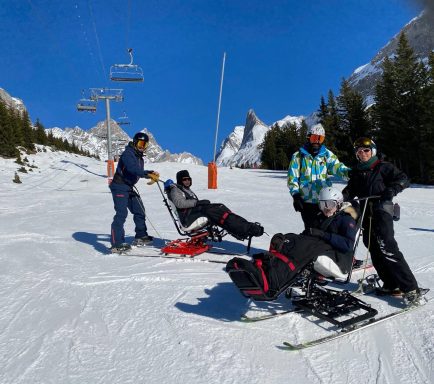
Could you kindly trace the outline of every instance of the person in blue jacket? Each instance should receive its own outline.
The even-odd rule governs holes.
[[[111,227],[111,251],[114,253],[120,253],[131,248],[131,245],[125,242],[125,237],[124,224],[128,214],[128,210],[133,214],[133,218],[135,225],[135,238],[132,245],[141,246],[151,243],[153,239],[147,232],[145,209],[142,201],[139,195],[135,192],[133,187],[141,178],[154,179],[159,177],[159,173],[152,170],[144,170],[144,164],[143,155],[149,144],[149,138],[147,133],[139,132],[134,135],[133,141],[129,142],[121,156],[112,182],[110,186],[114,204],[115,214]]]

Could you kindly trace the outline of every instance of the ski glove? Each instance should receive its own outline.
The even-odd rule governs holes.
[[[301,196],[300,193],[297,193],[293,195],[294,202],[293,200],[293,206],[296,212],[300,212],[302,211],[304,207],[303,206],[303,201]]]
[[[154,182],[158,182],[159,180],[159,176],[160,176],[158,172],[152,171],[149,174],[148,172],[148,177]]]
[[[196,204],[196,206],[201,206],[210,204],[210,201],[205,199],[203,200],[198,200]]]
[[[322,239],[326,238],[325,237],[325,232],[322,230],[315,228],[309,228],[308,231],[309,235]]]
[[[393,189],[391,188],[387,188],[382,192],[381,196],[381,200],[384,201],[392,201],[392,200],[395,195],[395,193]]]
[[[171,179],[169,179],[165,181],[164,184],[164,189],[170,189],[170,188],[174,183],[175,182]]]

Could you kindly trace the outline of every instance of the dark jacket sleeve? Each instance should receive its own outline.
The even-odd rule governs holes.
[[[146,177],[150,171],[142,169],[139,159],[136,156],[133,151],[125,151],[123,155],[123,159],[124,171],[128,172],[128,173],[137,177]]]
[[[395,196],[406,188],[409,187],[410,183],[407,175],[391,163],[385,163],[386,167],[385,168],[385,172],[383,177],[386,188],[391,190]]]
[[[336,249],[341,252],[346,253],[352,251],[357,231],[356,221],[349,215],[345,214],[337,217],[338,223],[339,234],[332,233],[326,232],[324,236],[324,240],[326,241]]]

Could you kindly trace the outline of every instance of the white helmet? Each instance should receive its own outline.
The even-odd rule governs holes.
[[[325,136],[325,131],[323,126],[321,125],[323,124],[317,124],[312,126],[308,129],[307,133],[308,137],[310,135],[314,135]]]
[[[342,205],[343,201],[343,196],[341,192],[337,189],[332,187],[326,187],[321,190],[319,196],[319,204],[320,210],[324,210],[326,208],[331,208],[336,207],[338,211]]]

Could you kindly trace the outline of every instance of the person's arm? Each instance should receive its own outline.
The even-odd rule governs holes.
[[[344,164],[345,163],[340,162],[338,158],[334,153],[329,150],[326,151],[328,151],[327,162],[327,171],[329,175],[337,176],[338,177],[347,181],[349,177],[348,173],[351,169]]]
[[[401,192],[410,185],[407,175],[391,163],[387,163],[385,168],[386,170],[385,174],[383,178],[386,187],[382,194],[382,200],[392,200],[394,196]]]
[[[174,186],[170,189],[169,193],[169,197],[172,202],[173,202],[177,209],[187,209],[195,207],[197,203],[197,200],[193,199],[186,199],[184,194],[178,187]]]
[[[293,196],[297,194],[300,194],[300,184],[299,186],[300,177],[301,163],[300,165],[301,159],[300,152],[297,152],[293,154],[293,155],[290,162],[287,175],[287,185],[289,189],[291,195]]]
[[[326,241],[336,249],[341,252],[345,253],[353,250],[354,243],[357,232],[357,226],[355,220],[351,216],[347,215],[342,215],[340,218],[341,222],[339,228],[339,234],[327,232],[325,234],[324,240]]]
[[[146,170],[146,171],[141,168],[140,162],[132,151],[125,151],[123,155],[123,158],[124,170],[130,174],[131,174],[137,177],[147,177],[149,173],[152,173],[153,171]]]
[[[319,238],[330,244],[333,248],[341,252],[345,253],[350,252],[353,248],[357,230],[355,221],[348,215],[343,215],[335,220],[340,220],[339,227],[339,234],[329,232],[316,228],[309,228],[306,234]]]

